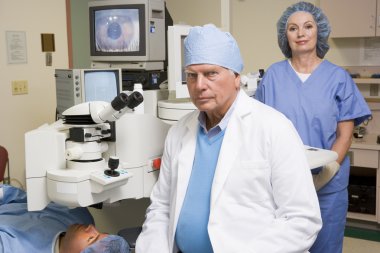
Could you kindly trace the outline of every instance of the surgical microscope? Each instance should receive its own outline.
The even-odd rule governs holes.
[[[71,207],[88,206],[100,203],[112,203],[123,199],[147,197],[158,176],[158,169],[154,162],[160,159],[166,134],[169,126],[153,116],[142,114],[135,114],[134,110],[143,100],[143,95],[135,90],[128,95],[123,92],[116,96],[111,103],[100,101],[88,102],[76,105],[63,112],[63,118],[50,125],[46,124],[25,134],[26,172],[28,203],[28,211],[41,210],[51,201]]]

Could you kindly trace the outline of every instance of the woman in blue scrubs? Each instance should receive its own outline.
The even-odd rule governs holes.
[[[348,203],[348,194],[347,190],[350,165],[349,158],[346,154],[350,146],[354,126],[358,125],[368,118],[371,113],[366,103],[349,74],[342,68],[323,59],[329,48],[327,41],[330,31],[328,19],[319,8],[310,3],[304,2],[299,2],[286,9],[277,24],[278,40],[280,48],[287,59],[273,64],[266,72],[256,92],[255,98],[275,108],[285,114],[294,124],[305,145],[336,151],[339,155],[337,160],[321,168],[312,171],[315,178],[327,171],[332,176],[331,180],[317,187],[323,223],[323,227],[310,251],[312,253],[337,253],[342,252],[344,232]]]

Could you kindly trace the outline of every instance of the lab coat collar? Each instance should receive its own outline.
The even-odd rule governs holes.
[[[222,190],[229,173],[230,173],[237,158],[239,150],[243,143],[242,140],[244,140],[244,129],[243,125],[245,116],[251,113],[249,100],[253,99],[249,97],[242,91],[240,91],[236,102],[236,107],[232,114],[227,127],[224,137],[218,160],[217,166],[214,177],[211,195],[210,212],[211,212]]]
[[[243,125],[245,116],[249,115],[251,112],[250,106],[253,99],[247,96],[244,91],[240,91],[237,98],[236,108],[234,110],[228,124],[219,156],[217,166],[214,177],[211,195],[211,209],[215,203],[232,168],[242,144],[244,137]],[[182,146],[179,154],[178,161],[177,201],[176,222],[183,203],[192,169],[193,163],[193,159],[188,159],[191,157],[193,158],[195,154],[196,144],[196,135],[199,128],[199,120],[198,122],[199,111],[192,113],[185,124],[187,130],[182,139]]]
[[[196,135],[199,128],[198,116],[200,115],[198,110],[191,114],[190,116],[185,124],[186,130],[182,138],[180,150],[178,156],[178,160],[176,194],[176,198],[174,226],[173,238],[174,241],[175,228],[176,229],[178,219],[183,203],[192,169],[194,154],[195,156],[196,140]]]

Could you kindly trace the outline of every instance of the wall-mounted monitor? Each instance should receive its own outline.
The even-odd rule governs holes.
[[[57,117],[61,116],[63,111],[77,104],[85,102],[96,101],[101,101],[110,102],[122,91],[122,82],[121,69],[114,69],[111,68],[107,69],[55,69],[56,87],[57,111]]]
[[[160,70],[165,68],[164,63],[166,59],[166,27],[172,24],[172,20],[166,9],[164,0],[98,0],[89,2],[90,42],[90,57],[93,68],[100,67],[109,66],[133,69]]]

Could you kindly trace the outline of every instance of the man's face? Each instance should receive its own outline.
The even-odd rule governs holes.
[[[186,68],[187,85],[191,99],[194,104],[200,111],[204,111],[209,117],[214,115],[217,116],[223,116],[232,104],[236,97],[240,86],[240,76],[233,73],[232,71],[218,65],[202,64],[198,64],[194,65],[191,65]]]
[[[109,235],[101,233],[92,225],[75,224],[70,226],[66,232],[65,236],[62,238],[60,246],[60,253],[80,253],[82,250]]]

